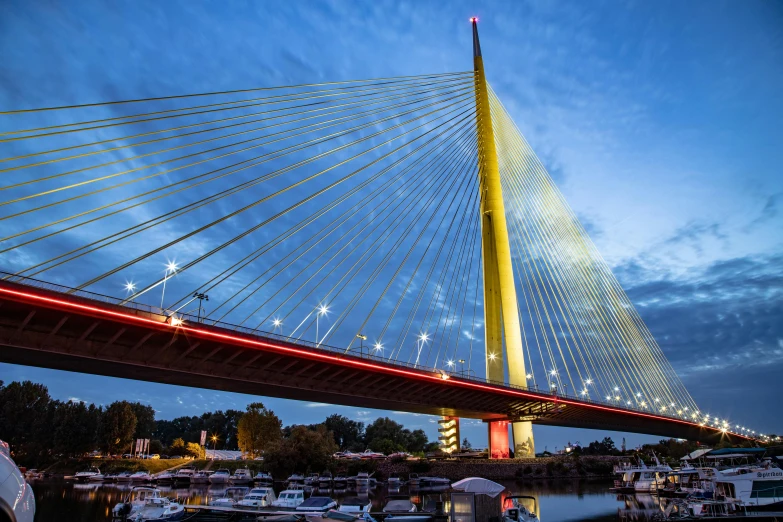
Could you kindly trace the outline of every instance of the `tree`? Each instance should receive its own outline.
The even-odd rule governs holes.
[[[323,424],[327,430],[332,432],[336,443],[340,450],[346,450],[353,447],[361,446],[364,433],[364,424],[350,419],[342,415],[334,414],[326,418]]]
[[[164,452],[164,447],[160,440],[154,439],[150,441],[149,450],[150,454],[163,454]]]
[[[169,456],[180,456],[184,455],[185,451],[185,443],[182,438],[174,439],[169,449]]]
[[[151,406],[142,404],[138,402],[129,403],[136,418],[136,425],[135,438],[139,438],[146,439],[152,437],[156,429],[155,416],[155,411]]]
[[[409,441],[402,425],[387,417],[383,417],[377,419],[366,428],[365,432],[366,446],[374,451],[381,451],[375,446],[385,445],[383,446],[405,449]],[[388,445],[390,441],[392,446]]]
[[[332,433],[323,425],[317,425],[314,430],[300,425],[291,427],[290,436],[272,443],[266,448],[264,457],[265,463],[274,474],[283,476],[296,471],[302,472],[327,469],[332,461],[332,456],[338,449]]]
[[[46,459],[53,444],[53,436],[52,423],[56,407],[53,403],[45,386],[27,381],[22,382],[12,382],[7,386],[0,388],[0,439],[9,443],[17,461],[24,464],[34,465]]]
[[[409,433],[407,437],[406,450],[411,453],[418,453],[423,452],[425,448],[429,442],[428,438],[425,432],[420,429],[416,429]]]
[[[238,443],[241,450],[245,453],[253,456],[257,456],[262,452],[272,443],[281,438],[281,430],[282,424],[278,417],[271,411],[266,409],[261,402],[248,404],[246,412],[239,420],[237,432]]]
[[[615,446],[614,441],[609,437],[605,437],[601,442],[597,441],[591,442],[587,448],[583,448],[583,453],[586,455],[611,455],[619,453]]]
[[[466,436],[461,443],[462,449],[467,450],[471,450],[472,448],[472,446],[470,442]]]
[[[67,402],[65,403],[58,403],[54,413],[53,432],[54,439],[53,448],[56,454],[62,454],[70,456],[79,456],[95,449],[98,444],[99,425],[103,411],[92,403],[88,406],[81,402]]]
[[[188,442],[185,449],[187,455],[192,456],[197,459],[204,458],[204,451],[202,447],[198,444],[193,442]]]
[[[130,448],[131,444],[133,440],[136,427],[136,419],[131,404],[126,401],[118,401],[111,404],[105,411],[102,417],[101,428],[101,439],[103,449],[111,453],[120,453]]]

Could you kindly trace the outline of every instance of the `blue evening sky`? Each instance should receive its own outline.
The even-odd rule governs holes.
[[[774,1],[602,2],[499,1],[495,2],[381,1],[212,2],[94,1],[66,2],[5,0],[0,6],[0,110],[267,86],[471,70],[470,15],[479,15],[482,46],[489,81],[587,229],[700,407],[728,419],[739,416],[762,432],[781,432],[779,398],[783,392],[783,242],[781,208],[783,197],[783,4]],[[256,397],[0,364],[0,380],[28,379],[47,384],[53,396],[106,404],[119,398],[151,403],[163,419],[217,409],[242,408]],[[385,414],[436,437],[434,417],[271,399],[262,399],[287,423],[315,423],[335,411],[366,422]],[[536,427],[537,451],[604,436],[599,432]],[[476,446],[487,443],[481,422],[466,421],[462,430]],[[627,434],[631,446],[653,438]]]

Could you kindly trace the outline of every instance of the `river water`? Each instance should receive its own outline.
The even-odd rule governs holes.
[[[507,481],[502,483],[507,489],[506,494],[535,496],[538,503],[537,510],[542,522],[565,522],[570,521],[613,522],[619,519],[619,512],[629,509],[641,515],[641,511],[659,509],[651,496],[633,497],[619,496],[608,491],[612,481],[539,480],[522,482]],[[107,484],[78,484],[62,481],[42,481],[33,484],[37,504],[36,522],[94,522],[111,520],[111,508],[126,497],[130,488],[128,485]],[[166,496],[190,504],[206,504],[210,498],[222,495],[226,487],[208,487],[177,489],[160,487]],[[373,503],[373,511],[380,511],[385,503],[387,492],[383,485],[368,494]],[[438,499],[440,494],[432,493],[408,492],[404,487],[399,493],[410,494],[413,501],[419,505]],[[338,500],[346,496],[357,496],[355,492],[332,491],[324,493]],[[449,495],[443,494],[445,500]]]

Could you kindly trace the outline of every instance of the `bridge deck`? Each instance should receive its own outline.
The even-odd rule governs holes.
[[[634,432],[711,442],[728,439],[734,443],[745,437],[679,419],[455,376],[374,357],[348,355],[329,347],[317,347],[271,334],[253,335],[226,328],[195,323],[171,324],[170,318],[151,309],[107,303],[94,299],[0,280],[0,360],[5,362],[193,387],[361,407],[492,420],[531,420],[540,424]]]

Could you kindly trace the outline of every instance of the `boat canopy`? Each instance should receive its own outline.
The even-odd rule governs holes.
[[[456,482],[451,485],[454,490],[487,495],[494,498],[506,489],[505,487],[492,481],[483,478],[475,477],[469,477]]]

